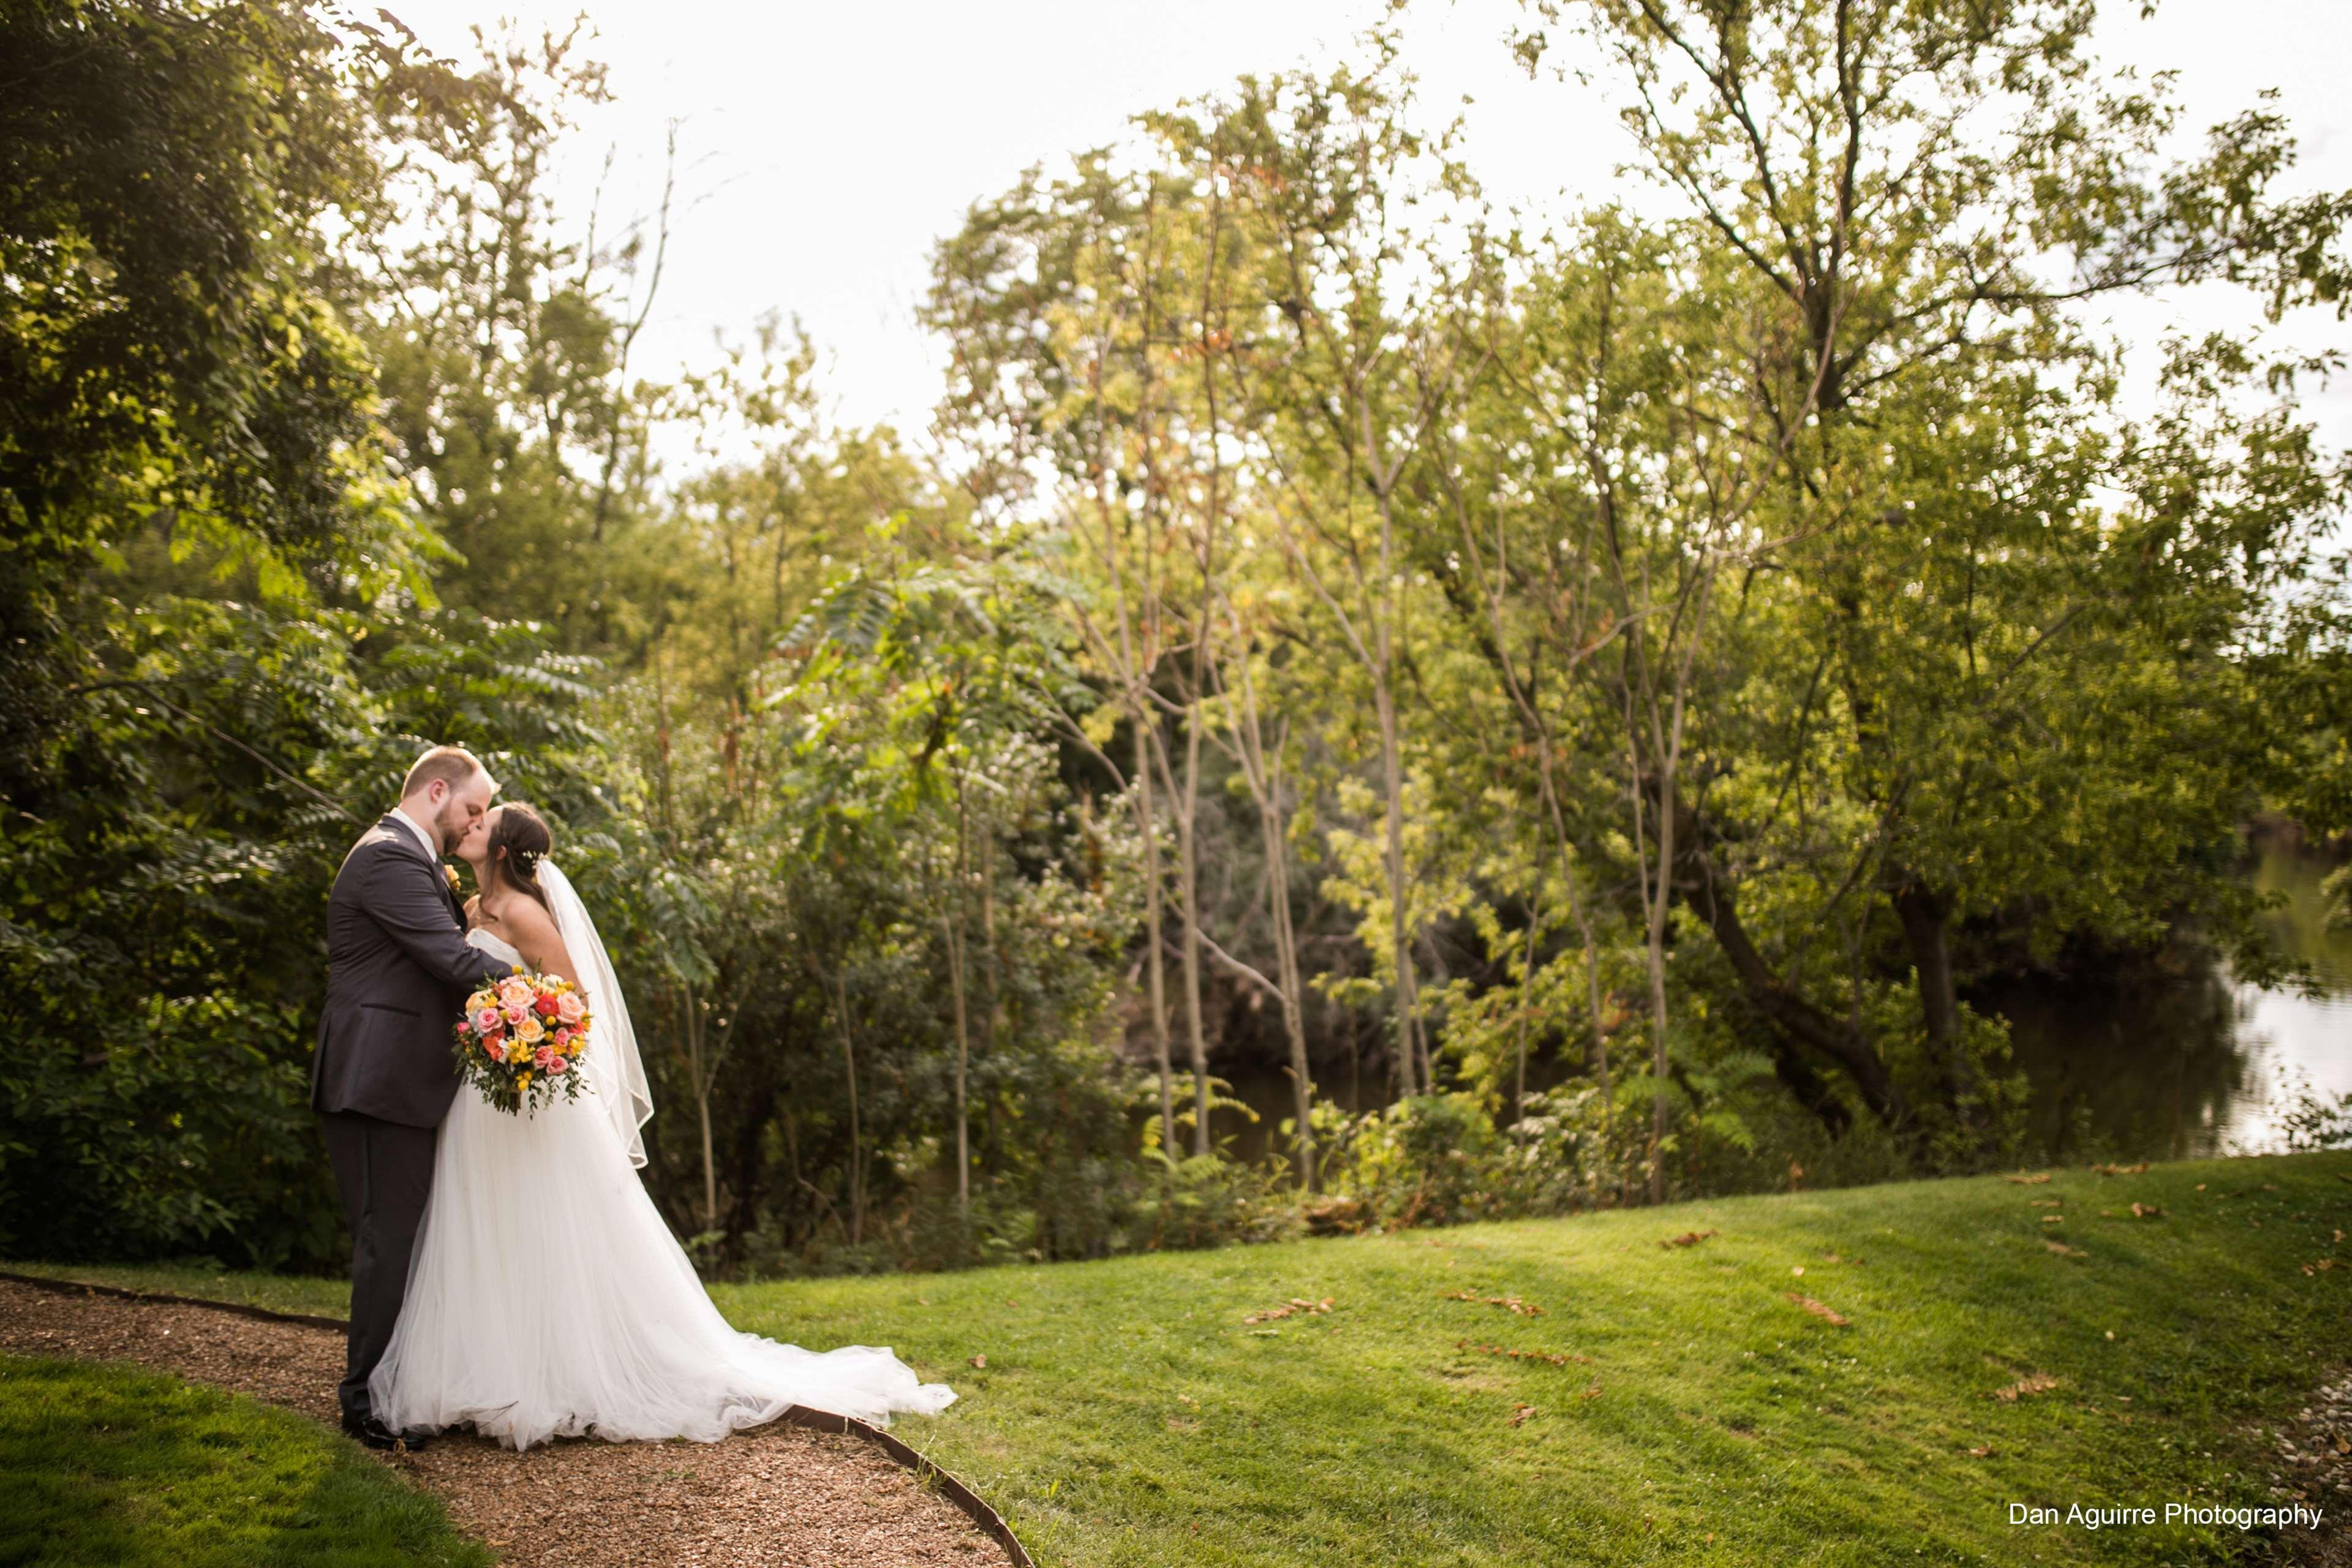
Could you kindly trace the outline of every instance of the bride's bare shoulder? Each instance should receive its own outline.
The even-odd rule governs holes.
[[[499,923],[509,935],[528,939],[553,937],[558,929],[551,912],[537,900],[525,894],[509,897],[499,912]]]
[[[500,931],[525,956],[534,968],[576,981],[577,977],[553,916],[540,901],[528,896],[511,896],[500,910]]]

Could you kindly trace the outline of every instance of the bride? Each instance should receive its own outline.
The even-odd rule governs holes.
[[[373,1410],[394,1431],[467,1425],[519,1450],[557,1436],[709,1440],[774,1419],[794,1404],[886,1425],[891,1411],[938,1412],[957,1397],[946,1384],[926,1384],[887,1347],[849,1346],[820,1353],[731,1329],[718,1310],[635,1173],[646,1162],[639,1128],[653,1110],[625,1006],[604,950],[575,890],[550,859],[550,830],[527,805],[499,805],[460,847],[480,887],[467,940],[499,959],[572,981],[585,990],[594,1023],[577,1098],[510,1116],[463,1087],[438,1132],[432,1184],[396,1328],[368,1384]]]

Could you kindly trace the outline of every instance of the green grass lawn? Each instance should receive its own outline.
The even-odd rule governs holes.
[[[1712,1201],[1559,1219],[960,1274],[713,1287],[737,1325],[809,1346],[886,1342],[963,1397],[939,1418],[902,1420],[897,1430],[996,1503],[1044,1563],[1057,1564],[2121,1563],[2256,1562],[2264,1538],[2223,1526],[2108,1530],[2010,1525],[2007,1505],[2267,1504],[2265,1422],[2292,1415],[2352,1343],[2352,1154],[2170,1163],[2130,1177],[2071,1171],[2032,1186],[1991,1177]],[[1245,1322],[1295,1298],[1335,1303],[1331,1310]],[[250,1297],[257,1285],[234,1278],[177,1289]],[[1850,1320],[1840,1327],[1787,1299],[1794,1290]],[[2005,1402],[1995,1392],[2038,1376],[2055,1385]],[[1717,1233],[1687,1247],[1659,1243],[1693,1229]],[[340,1310],[324,1284],[301,1310]],[[1513,1358],[1481,1346],[1574,1359]]]
[[[244,1398],[128,1367],[0,1355],[0,1563],[52,1568],[110,1564],[187,1568],[317,1565],[320,1568],[400,1568],[411,1564],[488,1565],[490,1554],[451,1527],[439,1503],[365,1458],[357,1447],[309,1419]]]
[[[167,1263],[132,1266],[10,1262],[0,1265],[0,1272],[43,1276],[216,1301],[229,1301],[284,1312],[340,1318],[348,1314],[349,1290],[348,1280],[231,1271],[215,1268]]]

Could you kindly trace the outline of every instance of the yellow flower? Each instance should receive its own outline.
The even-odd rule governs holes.
[[[497,999],[489,990],[484,989],[472,994],[467,999],[465,1009],[468,1014],[478,1012],[494,1005]]]
[[[519,1077],[517,1086],[519,1089],[527,1089],[530,1083],[532,1075],[529,1070],[525,1070]]]

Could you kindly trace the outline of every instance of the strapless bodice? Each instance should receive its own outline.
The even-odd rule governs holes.
[[[528,968],[522,956],[517,949],[501,938],[478,926],[466,934],[467,942],[505,963]]]

